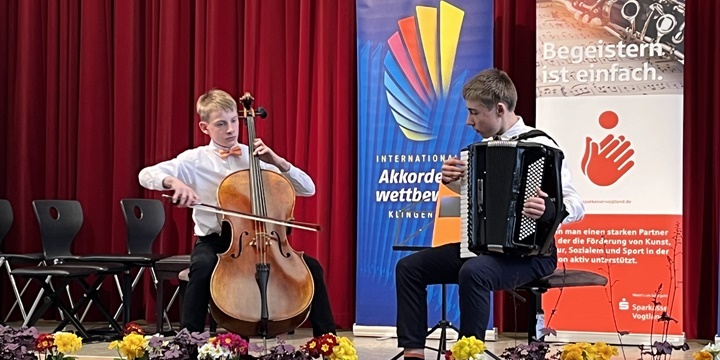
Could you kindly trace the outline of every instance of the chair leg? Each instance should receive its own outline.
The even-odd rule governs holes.
[[[54,304],[65,316],[65,324],[61,323],[55,331],[61,330],[65,325],[67,321],[72,322],[80,336],[89,340],[90,336],[82,325],[75,316],[76,309],[71,309],[62,302],[59,295],[50,284],[51,282],[51,276],[48,276],[44,282],[40,278],[36,278],[41,284],[44,295],[43,297],[44,301],[40,307],[36,307],[37,303],[33,305],[28,319],[22,326],[33,326],[46,311]],[[69,279],[61,279],[61,287],[66,287],[70,283]]]
[[[187,282],[183,281],[180,281],[178,287],[175,292],[168,305],[168,309],[172,304],[176,297],[177,297],[179,306],[179,312],[180,316],[179,317],[181,329],[182,329],[183,318],[182,318],[184,302],[184,297],[187,285]]]
[[[93,302],[92,298],[87,304],[79,320],[82,322],[85,318],[91,307],[93,303]],[[99,291],[100,287],[102,286],[102,282],[100,282],[99,284],[98,282],[97,289],[95,290]],[[72,303],[72,299],[71,301],[71,306],[74,307],[74,306]],[[70,298],[70,294],[68,289],[68,295]]]
[[[142,267],[140,267],[137,274],[133,280],[131,287],[131,288],[133,292],[137,284],[141,278],[146,268]],[[123,296],[122,287],[117,278],[118,277],[115,277],[116,283],[116,285],[118,289],[121,300],[122,300]],[[114,315],[114,319],[117,320],[120,314],[123,310],[123,304],[121,304],[117,309]]]
[[[152,279],[153,283],[153,287],[154,285],[155,287],[156,294],[157,292],[159,281],[156,273],[155,272],[155,267],[153,266],[154,267],[150,267],[150,275]],[[170,322],[170,318],[167,313],[167,310],[163,309],[162,314],[162,316],[165,320],[170,328],[172,328],[172,323]]]
[[[82,278],[77,279],[85,292],[80,301],[71,308],[71,318],[64,319],[58,326],[55,331],[59,331],[67,325],[69,320],[75,325],[77,319],[75,315],[85,304],[85,302],[88,302],[88,307],[90,303],[94,303],[96,307],[109,323],[112,328],[118,333],[122,333],[122,329],[119,325],[101,303],[99,300],[98,291],[105,278],[106,277],[98,274],[94,284],[90,285]],[[81,320],[77,322],[83,322]]]
[[[27,281],[21,292],[18,289],[16,282],[14,278],[11,274],[12,269],[11,269],[9,260],[4,258],[0,257],[0,266],[4,266],[3,267],[7,273],[10,283],[12,289],[16,299],[4,320],[4,321],[8,321],[10,316],[17,305],[19,307],[23,320],[27,319],[27,314],[25,310],[24,306],[22,302],[22,295],[25,291],[28,285],[29,281]]]
[[[123,318],[123,324],[127,325],[131,320],[132,293],[131,267],[130,269],[129,267],[124,270],[123,275],[123,282],[122,280],[123,287],[122,296]]]
[[[156,321],[156,333],[161,334],[163,330],[163,323],[162,319],[164,311],[164,306],[163,302],[164,290],[163,282],[156,278]]]
[[[130,279],[130,273],[129,268],[123,269],[122,282],[122,286],[117,274],[113,275],[118,289],[121,302],[121,309],[123,309],[124,314],[123,319],[123,324],[129,323],[130,316],[129,311],[124,311],[125,310],[130,308],[131,304],[131,299],[132,287]],[[94,300],[90,300],[83,313],[79,321],[84,321],[85,318]],[[96,291],[100,291],[99,290],[102,285],[101,281],[97,286]],[[124,293],[130,294],[125,300]],[[116,321],[116,317],[113,317],[113,320]],[[112,328],[112,322],[111,325]]]
[[[212,314],[209,314],[209,323],[210,321],[209,328],[210,332],[217,332],[217,323]]]
[[[542,313],[542,294],[548,290],[545,289],[528,289],[529,295],[530,305],[528,313],[528,328],[527,339],[529,344],[535,341],[544,341],[544,336],[537,332],[537,328],[538,322],[537,316]]]
[[[45,289],[44,285],[41,285],[41,288],[28,313],[28,317],[24,320],[22,326],[24,327],[33,326],[37,319],[31,323],[32,319],[32,314],[34,314],[38,306],[40,301],[43,299],[44,295]],[[44,282],[49,284],[51,280],[51,276],[47,276]],[[28,283],[30,280],[28,278]],[[52,287],[49,288],[53,289]],[[37,280],[40,281],[40,279]]]
[[[180,291],[180,287],[176,288],[168,303],[168,304],[165,308],[163,303],[164,299],[164,288],[163,284],[166,279],[164,276],[157,276],[158,282],[156,290],[156,331],[162,334],[163,328],[162,318],[164,317],[168,324],[170,331],[173,331],[173,327],[171,323],[167,314],[170,310],[174,302],[179,295]],[[180,315],[182,315],[182,311],[180,311]]]

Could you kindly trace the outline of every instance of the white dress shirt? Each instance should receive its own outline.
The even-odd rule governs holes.
[[[142,169],[139,174],[139,182],[143,187],[153,190],[167,190],[162,184],[164,179],[170,176],[176,177],[196,192],[200,202],[209,205],[218,206],[217,191],[222,180],[233,172],[249,169],[249,150],[247,145],[239,144],[243,155],[235,156],[230,156],[226,159],[222,159],[217,152],[221,148],[211,140],[210,144],[185,151],[173,159]],[[298,196],[312,196],[315,192],[315,186],[312,180],[306,173],[292,165],[287,172],[281,172],[276,166],[259,161],[261,168],[282,174],[290,181]],[[220,233],[221,227],[218,214],[198,209],[193,209],[194,233],[200,237],[214,233]]]

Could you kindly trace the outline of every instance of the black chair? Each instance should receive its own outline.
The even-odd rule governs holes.
[[[93,338],[77,316],[80,309],[87,304],[88,308],[92,303],[108,321],[112,329],[118,334],[122,334],[122,329],[100,302],[98,292],[101,285],[105,278],[110,275],[115,275],[125,270],[125,265],[106,261],[100,263],[84,262],[82,257],[74,256],[70,251],[71,244],[82,226],[83,216],[79,202],[71,200],[35,200],[33,205],[40,229],[42,246],[45,259],[51,265],[26,267],[12,270],[12,274],[30,279],[37,280],[42,287],[42,295],[45,300],[43,304],[38,307],[38,300],[33,305],[23,326],[32,326],[54,304],[61,312],[63,319],[54,331],[60,331],[69,323],[73,324],[83,338]],[[61,301],[59,292],[54,289],[69,289],[67,285],[76,280],[82,287],[84,293],[78,302],[73,304],[71,297],[68,306]],[[52,286],[52,280],[59,281],[59,286]],[[89,279],[94,277],[94,281],[90,284]]]
[[[30,282],[26,282],[21,290],[19,290],[15,277],[11,275],[12,269],[11,265],[20,264],[35,264],[39,266],[44,264],[44,257],[42,253],[28,253],[24,254],[18,253],[10,253],[0,252],[0,268],[6,272],[9,279],[11,288],[14,294],[15,300],[3,321],[6,323],[17,306],[24,321],[28,319],[28,315],[25,308],[22,298]],[[14,221],[13,210],[10,202],[5,199],[0,199],[0,244],[1,246]]]
[[[130,269],[147,260],[147,257],[130,255],[92,255],[76,256],[71,253],[71,246],[77,233],[81,227],[84,219],[81,204],[75,200],[35,200],[33,204],[41,228],[43,247],[46,259],[53,259],[56,264],[89,265],[100,267],[105,274],[112,275],[117,279],[118,274],[123,274],[122,281],[123,293],[131,294],[131,286]],[[130,320],[131,296],[124,297],[120,296],[124,310],[124,318],[123,323],[127,324]],[[90,300],[80,320],[83,321],[91,304],[95,300]],[[55,211],[58,218],[53,217]],[[98,287],[102,284],[98,283]]]
[[[139,256],[144,259],[132,264],[138,267],[138,271],[131,285],[131,291],[133,291],[146,270],[149,268],[153,284],[157,289],[158,280],[154,269],[156,262],[164,258],[168,257],[168,255],[154,254],[152,250],[153,245],[165,222],[165,211],[161,201],[153,199],[141,199],[127,198],[120,201],[125,221],[127,232],[127,247],[128,255]],[[114,317],[116,320],[123,309],[122,303],[115,313]],[[123,297],[122,289],[118,287],[121,297]]]

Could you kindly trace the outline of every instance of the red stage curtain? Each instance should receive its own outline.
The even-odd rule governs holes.
[[[36,199],[77,199],[83,204],[85,221],[72,249],[77,254],[124,252],[125,230],[119,200],[126,197],[160,197],[157,193],[142,190],[136,176],[142,167],[173,157],[186,149],[210,141],[198,130],[194,104],[199,95],[213,87],[222,88],[239,97],[245,90],[254,93],[256,105],[265,107],[270,116],[258,126],[258,134],[278,153],[309,173],[318,188],[315,197],[297,199],[295,218],[320,224],[323,229],[318,235],[295,230],[293,246],[318,258],[324,266],[337,323],[348,329],[354,320],[355,162],[356,133],[355,28],[355,3],[331,0],[273,1],[127,1],[19,0],[0,3],[0,198],[9,198],[15,210],[15,222],[3,250],[23,252],[40,250],[39,233],[30,202]],[[193,243],[189,210],[167,207],[168,221],[156,245],[158,253],[189,254]],[[152,292],[148,284],[137,290],[133,318],[144,318],[154,322]]]
[[[684,151],[683,190],[684,266],[684,327],[689,338],[712,339],[717,332],[718,298],[718,264],[720,181],[720,110],[718,104],[720,97],[720,69],[718,65],[720,53],[720,26],[717,21],[720,17],[720,2],[708,0],[688,0],[686,4],[685,70],[684,127],[683,145]]]

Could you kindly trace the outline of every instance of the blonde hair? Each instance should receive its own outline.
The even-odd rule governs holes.
[[[196,106],[196,110],[202,121],[207,122],[210,118],[211,113],[215,111],[236,112],[237,110],[237,104],[234,98],[224,91],[217,89],[212,89],[198,98]]]
[[[507,106],[509,111],[514,111],[517,101],[517,91],[514,84],[508,75],[504,71],[494,68],[490,68],[482,71],[464,85],[463,90],[463,96],[465,100],[477,101],[487,108],[492,109],[500,102],[504,102]]]

